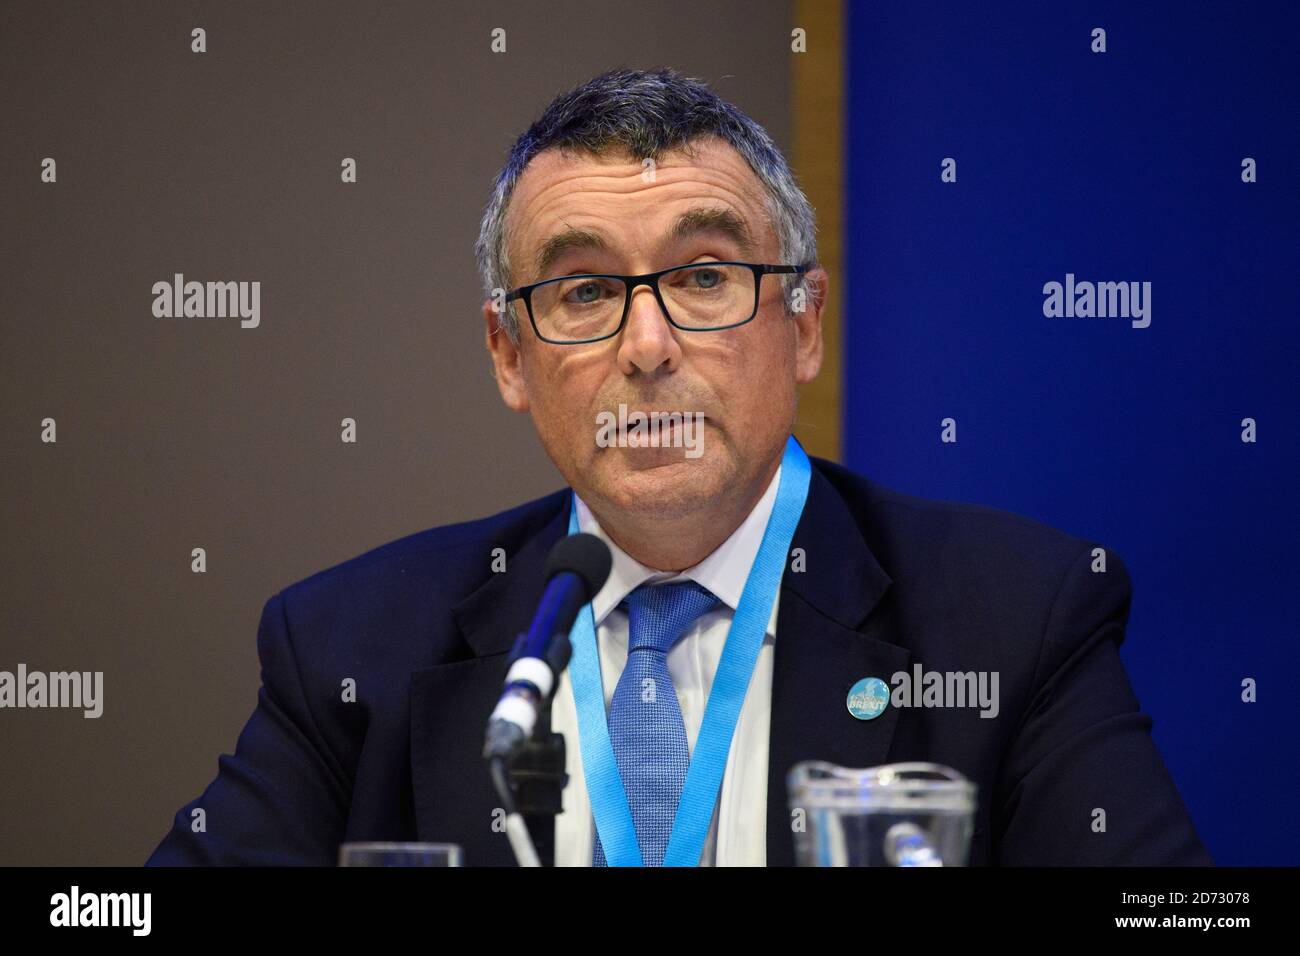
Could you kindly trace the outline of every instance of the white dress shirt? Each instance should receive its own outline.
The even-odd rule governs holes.
[[[579,529],[604,539],[614,557],[609,579],[591,604],[596,627],[606,714],[627,658],[628,616],[618,605],[636,586],[691,579],[711,591],[722,603],[699,618],[669,652],[667,662],[681,708],[689,750],[693,754],[710,689],[734,615],[773,508],[781,471],[779,467],[761,499],[731,536],[700,563],[679,573],[656,571],[639,563],[610,540],[580,497],[577,501]],[[699,863],[706,866],[764,866],[766,862],[766,825],[771,684],[779,590],[733,737],[713,817]],[[552,706],[552,728],[565,736],[568,783],[563,792],[563,812],[556,817],[556,866],[591,866],[595,838],[594,820],[582,765],[576,705],[567,669],[561,676]]]

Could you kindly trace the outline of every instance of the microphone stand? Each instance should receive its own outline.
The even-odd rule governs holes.
[[[551,730],[551,704],[548,700],[540,712],[532,734],[509,765],[507,773],[513,791],[516,811],[523,817],[536,852],[543,866],[555,866],[555,817],[562,812],[562,792],[569,779],[565,771],[566,749],[564,735]]]

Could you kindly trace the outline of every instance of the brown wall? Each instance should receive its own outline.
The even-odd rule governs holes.
[[[70,710],[0,710],[0,864],[135,864],[145,860],[180,806],[203,790],[253,708],[258,684],[255,633],[262,602],[280,588],[375,545],[427,527],[492,513],[561,486],[527,419],[505,411],[488,376],[472,247],[487,189],[509,143],[556,92],[611,66],[672,66],[708,81],[790,148],[790,6],[784,2],[408,3],[6,3],[0,11],[0,216],[0,426],[3,430],[0,669],[104,671],[104,715],[95,721]],[[151,286],[178,271],[193,279],[261,281],[261,327],[242,330],[237,319],[154,319]],[[360,182],[340,184],[339,162],[356,156]],[[489,52],[489,30],[507,28],[507,54]],[[208,53],[190,53],[190,29],[207,28]],[[359,442],[341,443],[339,421],[357,419]],[[40,162],[56,159],[58,183],[40,183]],[[57,420],[57,444],[40,442],[40,421]],[[207,573],[190,572],[193,547],[207,549]]]

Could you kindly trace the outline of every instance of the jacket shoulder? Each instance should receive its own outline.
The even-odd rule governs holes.
[[[1054,594],[1068,573],[1100,547],[1103,551],[1110,576],[1128,583],[1127,571],[1120,556],[1093,539],[1066,531],[1025,515],[988,505],[923,497],[906,493],[832,462],[814,458],[815,465],[845,501],[869,547],[891,577],[929,577],[939,572],[949,579],[973,580]]]
[[[286,587],[282,593],[301,601],[332,589],[350,590],[352,585],[393,572],[394,567],[407,568],[424,565],[436,565],[444,574],[456,579],[463,576],[481,581],[485,575],[471,570],[480,565],[486,573],[492,547],[502,547],[509,553],[542,530],[564,505],[569,493],[566,488],[487,517],[430,528],[381,544],[354,557],[324,569]]]
[[[393,540],[290,584],[269,600],[262,614],[280,613],[287,629],[327,658],[355,659],[362,656],[379,664],[390,655],[403,666],[416,666],[450,650],[443,642],[452,638],[451,609],[493,575],[493,561],[499,547],[508,560],[558,516],[569,498],[566,489],[484,518],[432,528]]]

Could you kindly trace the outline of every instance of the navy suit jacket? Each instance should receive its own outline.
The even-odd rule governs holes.
[[[903,495],[832,463],[814,457],[809,495],[791,547],[804,549],[805,571],[787,570],[781,585],[771,701],[766,847],[768,865],[793,865],[794,851],[784,774],[798,760],[819,759],[858,768],[903,761],[933,761],[956,768],[979,785],[971,865],[1145,865],[1212,864],[1150,735],[1151,719],[1140,710],[1119,657],[1131,596],[1130,578],[1117,554],[1107,552],[1105,573],[1092,572],[1094,544],[1005,511]],[[462,845],[467,865],[513,865],[507,838],[493,824],[497,800],[480,753],[484,728],[501,689],[512,640],[527,627],[542,590],[544,558],[566,529],[571,496],[567,489],[485,519],[433,529],[392,542],[287,588],[265,603],[257,640],[263,686],[233,755],[220,755],[217,776],[197,799],[181,808],[148,864],[335,864],[340,842],[373,840],[451,842]],[[845,707],[849,688],[862,677],[889,678],[918,662],[926,671],[997,671],[1000,714],[981,719],[978,708],[887,708],[876,720],[857,720]],[[507,571],[493,573],[493,552],[505,553]],[[355,680],[356,701],[344,701],[343,684]],[[1105,832],[1095,832],[1095,808],[1105,810]],[[194,809],[203,808],[204,829],[193,828]]]

